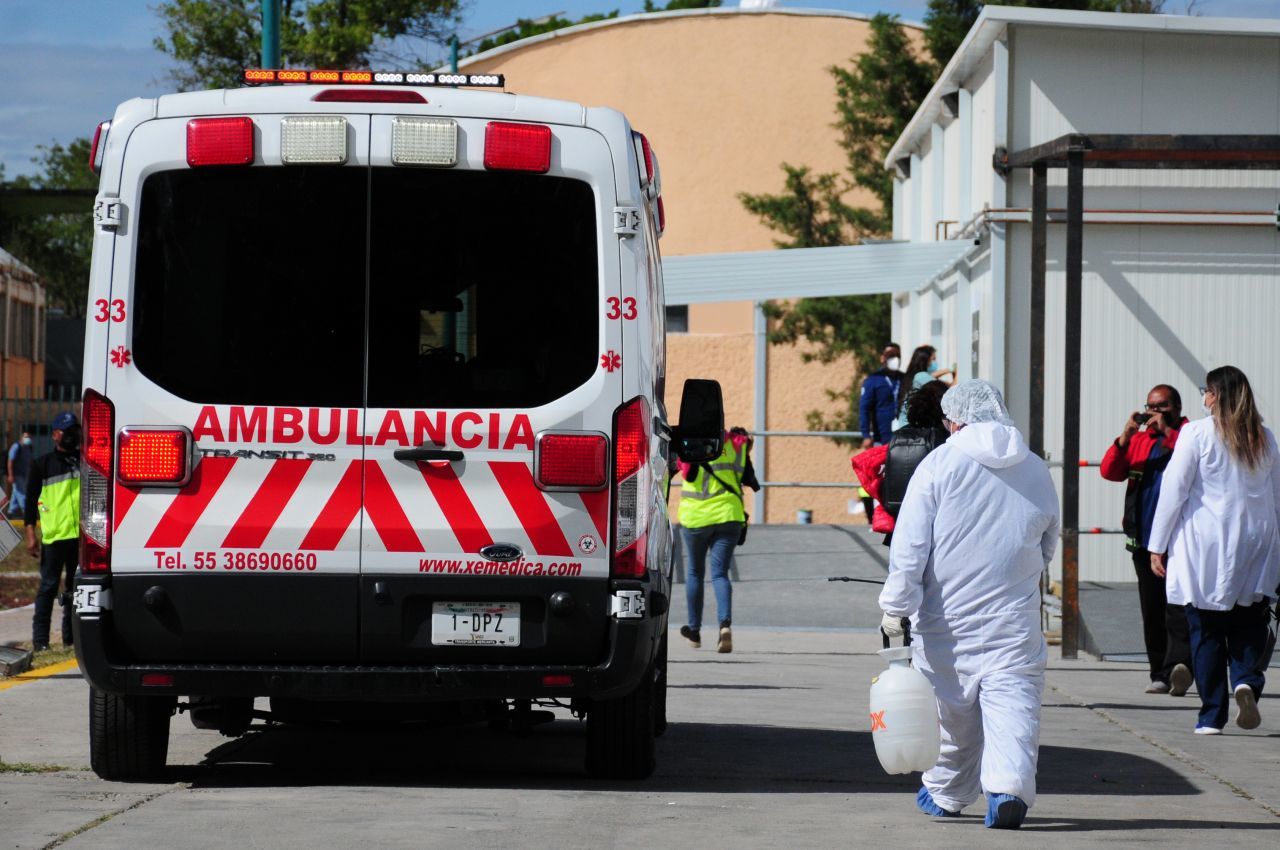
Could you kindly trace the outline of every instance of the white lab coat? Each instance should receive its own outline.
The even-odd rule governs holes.
[[[1047,652],[1040,621],[1040,578],[1056,547],[1060,524],[1057,495],[1044,462],[1030,452],[1016,428],[991,422],[966,426],[925,459],[912,476],[893,534],[888,578],[879,599],[881,608],[891,615],[910,616],[916,637],[914,664],[929,678],[938,699],[943,743],[939,763],[922,776],[937,805],[957,812],[984,792],[1016,795],[1029,806],[1034,803],[1040,708]]]
[[[1275,594],[1280,577],[1280,475],[1275,434],[1264,428],[1271,454],[1253,471],[1232,459],[1210,416],[1184,425],[1163,478],[1149,542],[1149,551],[1169,554],[1165,587],[1169,603],[1219,611],[1231,610],[1235,605],[1250,605]]]

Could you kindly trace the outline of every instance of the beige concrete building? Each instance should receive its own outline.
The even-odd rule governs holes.
[[[742,207],[738,193],[779,193],[783,187],[782,163],[809,166],[815,173],[844,171],[846,161],[835,132],[835,84],[828,68],[849,65],[865,48],[870,29],[866,16],[834,11],[710,9],[637,15],[564,29],[480,54],[460,63],[469,72],[502,72],[511,91],[618,108],[648,137],[661,162],[667,229],[661,245],[665,256],[770,250],[779,236]],[[744,301],[687,306],[687,332],[669,332],[669,407],[674,415],[682,382],[687,376],[719,379],[725,392],[727,425],[756,423],[754,303]],[[848,489],[767,488],[764,520],[794,523],[798,508],[812,509],[815,522],[862,521],[849,513],[856,501],[848,449],[818,437],[769,438],[767,464],[758,477],[771,482],[850,482]],[[805,364],[796,348],[769,346],[766,424],[769,430],[806,430],[807,410],[837,411],[826,391],[845,387],[854,368],[852,360],[830,365]],[[849,202],[876,204],[871,194],[850,193]]]

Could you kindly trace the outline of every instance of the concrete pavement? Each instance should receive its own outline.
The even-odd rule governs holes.
[[[438,730],[385,730],[257,728],[235,742],[192,728],[184,715],[173,719],[169,775],[163,784],[103,783],[87,771],[86,688],[73,672],[0,692],[0,754],[6,762],[54,763],[68,768],[51,774],[0,774],[0,831],[9,847],[39,848],[65,837],[67,847],[384,846],[626,846],[690,844],[709,847],[824,846],[887,843],[902,847],[1001,846],[1035,835],[1044,846],[1266,842],[1280,831],[1280,773],[1274,769],[1280,700],[1264,696],[1262,729],[1210,738],[1192,736],[1196,700],[1142,695],[1141,665],[1054,661],[1047,677],[1039,776],[1040,798],[1020,836],[983,830],[980,805],[953,821],[933,821],[913,809],[918,776],[885,776],[875,758],[865,710],[868,681],[881,667],[873,634],[738,629],[733,655],[693,649],[672,635],[670,729],[658,744],[658,773],[640,783],[597,783],[582,775],[582,726],[568,717],[519,737],[478,726]]]
[[[932,821],[913,809],[918,776],[886,776],[877,763],[868,730],[867,688],[879,669],[876,586],[826,582],[827,575],[883,577],[878,540],[859,528],[756,528],[736,559],[734,654],[692,649],[672,631],[668,734],[659,740],[655,777],[640,783],[596,783],[582,774],[582,724],[566,716],[523,737],[475,726],[436,729],[282,728],[259,725],[236,741],[193,728],[184,714],[174,718],[166,782],[136,785],[101,782],[88,769],[87,690],[74,670],[0,691],[0,761],[62,766],[56,773],[0,773],[0,836],[12,847],[181,847],[448,846],[452,847],[697,845],[706,847],[827,846],[891,843],[894,847],[1000,846],[1029,840],[1025,834],[995,834],[982,828],[980,805],[953,821]],[[1038,801],[1023,832],[1045,845],[1273,843],[1280,830],[1280,771],[1276,771],[1280,700],[1264,695],[1261,729],[1208,738],[1191,735],[1198,699],[1144,695],[1145,667],[1134,663],[1057,660],[1055,650],[1045,693]],[[671,624],[683,623],[682,594],[678,594]],[[29,629],[30,611],[5,616]],[[707,593],[707,622],[714,620],[712,594]]]

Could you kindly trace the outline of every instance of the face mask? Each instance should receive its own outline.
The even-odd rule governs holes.
[[[886,367],[891,371],[898,371],[901,363],[900,358],[896,357],[891,357],[886,362]]]
[[[32,443],[32,439],[29,437],[23,437],[21,441],[22,445],[26,446],[30,446]]]
[[[936,360],[932,360],[927,367],[927,371],[931,374],[939,370],[939,365]]]
[[[63,431],[59,443],[60,447],[66,451],[71,452],[78,451],[80,447],[81,434],[80,433],[80,426],[74,425]]]

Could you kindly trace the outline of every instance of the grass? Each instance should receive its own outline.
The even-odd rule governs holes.
[[[0,561],[0,610],[22,607],[31,603],[34,599],[39,581],[39,558],[31,554],[26,548],[25,544],[21,544]]]
[[[0,575],[0,610],[23,607],[34,601],[40,579],[38,574],[17,576],[13,575]]]
[[[14,773],[31,774],[50,773],[64,771],[70,769],[65,766],[53,764],[31,763],[22,762],[12,763],[0,761],[0,773]]]
[[[51,648],[34,653],[32,664],[33,670],[71,660],[75,658],[74,647],[66,646],[51,646]]]

